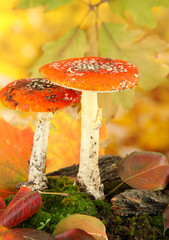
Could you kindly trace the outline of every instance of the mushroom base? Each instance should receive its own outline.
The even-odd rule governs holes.
[[[78,177],[78,179],[77,183],[80,187],[81,191],[89,193],[89,195],[92,195],[95,199],[104,200],[105,197],[104,192],[104,186],[103,184],[99,184],[99,186],[96,184],[91,184],[88,182],[83,180],[83,178]],[[91,180],[92,182],[92,177]]]
[[[101,183],[99,168],[98,164],[99,146],[99,128],[101,124],[101,112],[98,108],[97,97],[97,92],[92,92],[84,91],[82,92],[81,107],[81,144],[80,155],[79,172],[77,176],[79,184],[86,192],[90,193],[97,199],[104,199],[104,195],[103,186]]]
[[[38,113],[37,118],[36,128],[34,136],[33,146],[30,161],[29,169],[28,182],[29,183],[25,184],[30,186],[32,190],[43,190],[47,188],[47,178],[45,174],[46,166],[46,155],[48,139],[49,131],[49,126],[50,120],[53,116],[53,113],[49,112],[51,113]]]

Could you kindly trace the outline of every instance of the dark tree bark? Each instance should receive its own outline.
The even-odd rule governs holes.
[[[119,163],[122,159],[121,157],[112,155],[108,155],[104,156],[101,156],[99,159],[99,166],[100,170],[101,180],[103,184],[108,183],[113,181],[117,181],[119,182],[121,181],[119,175],[118,177],[117,168],[119,164]],[[74,165],[72,166],[60,169],[57,171],[47,174],[47,176],[68,176],[77,178],[76,177],[78,172],[79,166],[80,165]]]
[[[117,195],[111,199],[112,205],[112,210],[114,214],[122,216],[137,215],[141,214],[146,213],[150,215],[157,215],[162,214],[163,211],[167,206],[169,202],[169,196],[166,194],[164,194],[160,191],[152,192],[154,191],[142,190],[132,189],[130,190],[126,190],[123,192]]]

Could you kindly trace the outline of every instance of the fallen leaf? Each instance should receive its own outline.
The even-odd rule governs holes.
[[[169,179],[169,164],[166,158],[163,154],[155,152],[150,152],[146,151],[148,152],[136,152],[132,153],[122,160],[120,164],[119,163],[118,171],[120,178],[121,176],[122,181],[126,183],[132,187],[138,189],[145,189],[153,191],[157,190],[161,190],[165,188],[168,183]]]
[[[6,205],[2,197],[0,197],[0,218],[5,210]]]
[[[98,219],[94,217],[86,215],[80,214],[73,214],[61,220],[57,225],[55,229],[53,234],[54,236],[58,234],[60,234],[73,229],[75,228],[83,230],[92,236],[94,239],[99,240],[108,240],[106,233],[105,227],[103,223]]]
[[[17,193],[12,200],[8,206],[2,214],[0,218],[0,225],[4,226],[9,228],[14,226],[20,223],[25,220],[31,216],[39,210],[42,204],[42,199],[40,194],[31,190],[30,188],[26,187],[22,187]]]
[[[94,238],[90,235],[88,234],[84,231],[80,229],[74,229],[70,230],[66,232],[56,235],[54,239],[59,240],[94,240]]]
[[[169,227],[169,204],[165,209],[162,214],[163,219],[164,231],[165,232]]]
[[[23,240],[27,239],[36,240],[54,240],[54,237],[46,232],[33,229],[28,229],[22,228],[24,229],[9,229],[2,226],[0,226],[0,239],[5,240]]]
[[[4,209],[6,206],[6,205],[2,197],[0,197],[0,209]]]

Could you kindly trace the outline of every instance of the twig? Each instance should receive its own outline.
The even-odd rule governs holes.
[[[46,192],[38,191],[38,193],[42,194],[51,195],[49,194],[54,195],[58,195],[65,196],[74,195],[83,194],[90,195],[90,194],[86,192],[82,192],[70,193],[66,193],[52,192]]]
[[[41,194],[45,194],[48,195],[46,194],[50,195],[48,194],[56,195],[67,196],[71,194],[65,193],[51,192],[45,192],[39,191],[37,192]]]
[[[123,185],[124,182],[122,182],[119,184],[112,190],[107,194],[106,194],[105,198],[106,197],[112,193],[116,190],[122,185]]]

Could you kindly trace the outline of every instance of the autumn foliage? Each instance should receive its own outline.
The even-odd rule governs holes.
[[[28,170],[28,162],[30,157],[33,139],[33,132],[31,128],[30,127],[24,128],[26,129],[21,129],[14,127],[4,120],[0,118],[0,129],[1,133],[0,138],[0,144],[1,148],[0,155],[0,195],[4,197],[16,191],[15,189],[15,185],[19,182],[23,182],[27,180]]]

